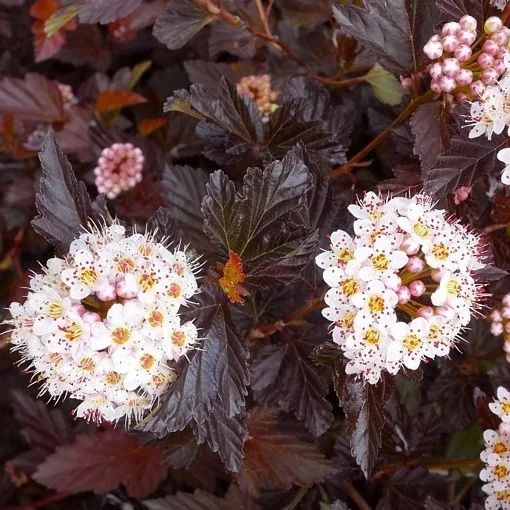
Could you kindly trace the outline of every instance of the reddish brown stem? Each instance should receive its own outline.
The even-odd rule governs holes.
[[[53,495],[32,503],[17,506],[5,507],[4,506],[3,510],[32,510],[40,508],[44,509],[45,508],[52,503],[58,502],[70,497],[71,494],[67,493],[58,493]]]
[[[271,335],[289,326],[297,326],[301,324],[303,318],[322,307],[324,302],[322,297],[318,298],[312,299],[292,312],[282,319],[273,323],[262,324],[254,327],[247,336],[252,339],[260,339]]]
[[[333,170],[329,174],[330,178],[334,179],[350,171],[354,164],[359,162],[364,159],[383,142],[392,129],[409,118],[419,106],[431,100],[436,94],[432,91],[425,92],[426,93],[411,101],[403,111],[378,135],[366,146],[349,160],[348,162]]]

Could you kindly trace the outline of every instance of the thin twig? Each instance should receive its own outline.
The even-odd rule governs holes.
[[[282,510],[292,510],[296,508],[299,504],[306,494],[308,490],[306,487],[301,487],[296,493],[288,505],[284,506]]]
[[[403,111],[378,135],[366,146],[349,160],[348,162],[333,170],[327,175],[333,179],[348,172],[352,168],[354,164],[359,162],[364,159],[376,148],[383,142],[392,129],[409,118],[419,106],[431,100],[436,94],[432,91],[425,92],[426,93],[411,101]]]
[[[342,490],[348,495],[357,506],[361,510],[371,510],[371,508],[368,504],[363,497],[351,483],[345,482],[341,485]]]
[[[505,229],[510,227],[510,223],[500,223],[502,224],[497,224],[491,225],[483,229],[484,234],[485,233],[490,233],[499,230]]]
[[[255,3],[258,11],[259,17],[266,33],[269,37],[273,37],[271,31],[266,13],[262,4],[262,0],[255,0]]]

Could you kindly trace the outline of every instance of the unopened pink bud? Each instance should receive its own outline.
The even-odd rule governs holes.
[[[429,42],[424,46],[423,50],[425,54],[429,59],[434,60],[441,57],[443,53],[443,45],[439,42]]]
[[[444,273],[442,269],[433,269],[431,273],[431,278],[436,282],[440,282],[442,278]]]
[[[483,52],[478,56],[477,61],[478,63],[482,69],[486,69],[491,67],[492,66],[494,62],[494,58],[491,54]]]
[[[95,322],[97,322],[101,320],[101,316],[97,313],[96,312],[86,311],[83,315],[82,317],[84,321],[85,322],[91,324]]]
[[[442,26],[441,34],[444,36],[449,35],[455,35],[457,31],[461,29],[461,25],[459,23],[455,22],[449,22]]]
[[[502,317],[505,319],[510,319],[510,307],[503,307],[501,311]]]
[[[474,96],[477,97],[482,95],[485,89],[486,88],[484,83],[480,80],[476,80],[470,84],[470,89]]]
[[[418,316],[428,319],[434,315],[434,309],[428,306],[424,306],[426,307],[421,307],[417,312]]]
[[[439,94],[443,91],[442,90],[438,81],[436,80],[432,80],[430,85],[430,89],[435,92]]]
[[[483,51],[495,57],[498,53],[500,46],[492,39],[486,39],[483,44],[482,47]]]
[[[502,299],[502,304],[505,306],[509,306],[510,308],[510,294],[506,294]]]
[[[460,26],[465,30],[472,32],[475,32],[477,28],[477,22],[475,18],[469,15],[463,15],[459,21]]]
[[[484,28],[485,33],[490,34],[500,30],[503,26],[503,22],[500,18],[496,16],[491,16],[493,17],[490,17],[485,21]]]
[[[445,92],[449,93],[453,91],[457,86],[457,85],[456,81],[452,78],[446,76],[442,76],[439,81],[439,85],[442,91]]]
[[[410,257],[406,265],[406,269],[410,272],[414,274],[418,274],[422,272],[425,266],[425,262],[422,258],[415,256],[411,256],[413,257]]]
[[[408,77],[402,77],[401,75],[400,80],[401,84],[404,90],[409,91],[411,91],[413,88],[413,82],[412,78]]]
[[[472,56],[472,51],[471,47],[466,44],[461,44],[455,49],[454,54],[456,59],[460,62],[465,62],[469,60]]]
[[[406,238],[401,245],[401,249],[408,255],[414,255],[418,253],[420,249],[420,243],[418,242],[414,239],[410,237]]]
[[[438,61],[430,66],[429,73],[431,77],[435,80],[438,80],[442,75],[442,66]]]
[[[459,39],[454,35],[446,35],[442,40],[442,46],[444,51],[449,52],[454,52],[454,51],[460,43]]]
[[[497,336],[501,335],[503,333],[504,329],[502,323],[493,323],[492,325],[491,323],[490,331],[492,335]]]
[[[461,69],[455,76],[456,83],[460,86],[465,86],[471,84],[473,80],[473,72],[467,69]]]
[[[411,298],[411,294],[409,288],[405,286],[402,286],[398,288],[396,292],[398,299],[399,304],[406,304]]]
[[[131,299],[135,297],[136,296],[136,292],[128,289],[124,281],[121,281],[117,283],[116,288],[116,292],[119,297],[126,299]]]
[[[472,188],[470,187],[462,186],[455,191],[454,196],[454,201],[456,205],[458,205],[462,202],[466,200],[469,196],[471,192]]]
[[[426,289],[425,284],[420,280],[415,280],[410,283],[408,287],[409,287],[410,292],[413,297],[419,297],[424,294],[424,293]]]
[[[86,311],[86,309],[80,303],[76,303],[71,306],[71,307],[75,313],[77,313],[81,318]]]
[[[457,37],[460,43],[463,44],[470,46],[476,41],[476,32],[472,32],[465,30],[463,30],[457,33]]]
[[[435,312],[438,316],[444,317],[448,319],[451,319],[454,314],[455,316],[455,313],[450,307],[446,306],[439,306],[441,307],[436,307]]]
[[[499,75],[501,75],[505,73],[507,69],[503,59],[499,58],[498,58],[496,59],[495,59],[493,67]]]
[[[502,316],[499,310],[493,310],[490,314],[490,319],[494,322],[501,322],[502,318]]]
[[[508,38],[504,31],[498,31],[492,34],[491,35],[491,40],[493,40],[500,48],[504,47],[507,43]]]
[[[446,58],[443,62],[442,67],[442,71],[443,75],[450,77],[454,77],[460,69],[459,61],[455,58]]]
[[[481,79],[484,84],[488,85],[492,85],[497,82],[497,80],[499,76],[499,74],[496,69],[495,69],[491,67],[486,69],[485,69],[482,73]]]

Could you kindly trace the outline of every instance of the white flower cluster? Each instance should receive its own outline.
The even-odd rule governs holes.
[[[493,85],[488,85],[479,100],[471,103],[469,118],[466,125],[471,127],[469,137],[474,138],[484,135],[490,140],[493,134],[500,135],[506,128],[510,136],[510,74],[507,72],[502,79]],[[510,185],[510,148],[504,148],[498,152],[497,157],[500,161],[505,162],[505,166],[501,178],[502,183],[506,185]],[[505,66],[510,70],[510,56],[505,59]]]
[[[383,370],[396,374],[402,366],[412,369],[417,369],[422,359],[447,355],[460,332],[468,323],[479,294],[479,288],[472,275],[472,271],[481,268],[479,240],[458,223],[448,221],[444,210],[433,210],[430,199],[424,195],[386,200],[369,191],[358,205],[350,205],[349,210],[354,217],[354,238],[340,229],[331,235],[331,249],[317,256],[316,262],[324,271],[323,278],[330,288],[325,296],[326,307],[322,314],[333,323],[333,340],[340,346],[349,360],[345,371],[350,374],[358,374],[373,384],[378,381]]]
[[[502,422],[499,426],[498,430],[485,430],[483,435],[485,444],[485,448],[480,455],[481,460],[487,465],[480,471],[480,479],[485,482],[482,489],[487,495],[485,506],[486,510],[510,510],[510,393],[504,387],[499,387],[497,391],[497,400],[489,405],[491,411],[501,418]]]
[[[43,273],[33,275],[25,304],[11,303],[10,310],[13,319],[8,322],[12,325],[11,340],[15,348],[22,353],[22,359],[43,383],[41,392],[46,391],[55,398],[67,395],[82,401],[76,410],[77,416],[96,421],[116,421],[122,418],[138,420],[154,403],[175,377],[171,364],[187,352],[197,340],[197,330],[192,322],[181,323],[179,309],[198,291],[193,267],[183,250],[171,251],[147,234],[126,235],[125,227],[113,225],[84,233],[71,244],[69,255],[64,258],[53,258],[48,261]]]
[[[502,10],[507,6],[508,2],[507,0],[490,0],[490,4],[496,8],[500,10]]]

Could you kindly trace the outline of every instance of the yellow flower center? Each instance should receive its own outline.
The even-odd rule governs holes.
[[[349,278],[340,283],[340,287],[343,293],[348,297],[353,295],[359,292],[359,284],[355,279]]]
[[[364,335],[364,339],[366,343],[372,345],[376,345],[379,343],[380,339],[380,333],[376,330],[372,329],[368,329],[365,333]]]
[[[337,262],[344,265],[354,258],[352,250],[346,248],[341,250],[336,253]]]
[[[169,287],[167,293],[168,296],[173,298],[177,298],[181,296],[182,292],[182,290],[180,286],[176,283],[172,283]]]
[[[48,316],[53,319],[57,319],[63,316],[63,312],[64,310],[63,306],[59,303],[51,303],[48,307]]]
[[[122,377],[121,374],[118,373],[114,371],[110,371],[105,375],[105,379],[107,383],[108,384],[114,386],[118,385],[121,381]]]
[[[72,342],[80,338],[82,334],[83,333],[82,328],[77,322],[72,322],[72,323],[65,327],[63,329],[65,337],[68,341]]]
[[[94,371],[96,367],[96,363],[95,362],[92,358],[88,357],[83,357],[80,361],[78,365],[80,369],[81,369],[87,372],[92,372]]]
[[[82,284],[88,286],[95,284],[98,280],[98,276],[96,272],[93,268],[85,268],[81,270],[79,279]]]
[[[457,278],[453,278],[447,281],[446,288],[448,294],[455,296],[459,294],[461,288],[461,284]]]
[[[345,329],[351,329],[353,325],[355,316],[355,314],[351,312],[347,312],[343,317],[342,316],[341,323]]]
[[[510,413],[510,401],[505,401],[501,404],[501,408],[503,412],[505,415],[509,415]]]
[[[493,447],[493,449],[494,453],[499,454],[506,453],[507,451],[508,450],[506,445],[502,442],[497,442]]]
[[[152,310],[154,311],[151,311],[148,318],[148,322],[151,327],[159,327],[163,324],[164,318],[164,314],[161,312],[157,310]]]
[[[161,387],[165,385],[167,381],[167,377],[163,374],[154,374],[152,377],[152,384],[156,387]]]
[[[368,305],[369,311],[373,314],[378,314],[382,312],[384,308],[385,301],[384,300],[381,296],[370,296],[369,300],[368,301]]]
[[[500,480],[504,478],[509,474],[509,470],[503,465],[496,465],[493,469],[493,473],[496,478]]]
[[[412,228],[413,231],[418,237],[425,238],[427,237],[429,233],[429,229],[427,227],[424,223],[418,221],[418,222],[414,223],[413,227]]]
[[[505,490],[497,491],[496,493],[496,497],[498,501],[505,502],[510,502],[510,489],[503,489]]]
[[[148,353],[144,353],[140,358],[139,363],[142,368],[146,370],[150,370],[154,365],[156,361],[156,358],[152,355]]]
[[[441,243],[434,245],[431,250],[431,252],[437,260],[442,261],[446,260],[449,257],[450,253],[446,246],[442,243]]]
[[[441,328],[436,324],[432,324],[430,327],[428,336],[429,340],[433,340],[432,341],[439,339],[441,331]]]
[[[124,344],[129,340],[130,336],[130,331],[128,328],[124,327],[118,327],[113,330],[111,334],[113,342],[118,345],[122,345]]]
[[[151,273],[145,273],[141,275],[140,275],[138,279],[138,284],[142,290],[143,292],[147,292],[154,288],[154,287],[157,283],[157,278]]]
[[[421,341],[419,337],[415,334],[409,334],[404,337],[403,343],[404,347],[409,351],[413,351],[417,349],[418,349],[421,344]]]
[[[117,270],[121,273],[128,273],[134,271],[136,267],[136,264],[134,260],[130,258],[121,258],[117,259]]]
[[[175,346],[180,347],[184,346],[186,341],[186,338],[184,332],[180,331],[174,331],[171,337],[171,341]]]
[[[376,270],[381,271],[387,270],[389,266],[389,260],[385,254],[381,253],[377,253],[377,254],[371,256],[371,259],[372,265]]]

